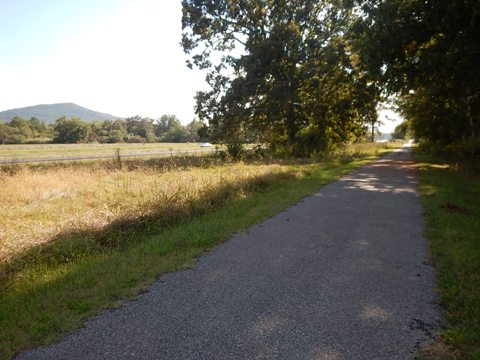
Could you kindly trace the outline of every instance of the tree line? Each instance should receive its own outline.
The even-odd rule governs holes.
[[[396,102],[414,136],[418,140],[445,147],[464,142],[475,144],[480,151],[480,70],[478,63],[480,52],[480,8],[477,0],[395,1],[370,0],[361,2],[363,17],[355,23],[354,28],[358,49],[365,62],[372,77],[378,80],[386,92],[396,96]]]
[[[52,124],[47,124],[35,118],[29,120],[16,116],[8,122],[0,122],[0,144],[38,143],[42,142],[65,143],[89,143],[93,142],[104,143],[119,143],[123,142],[130,143],[161,142],[195,142],[206,141],[205,126],[201,121],[195,119],[184,126],[175,115],[164,115],[156,120],[144,117],[136,116],[124,119],[87,122],[75,117],[61,117]]]
[[[182,48],[189,57],[187,65],[205,70],[210,89],[196,94],[196,112],[200,120],[208,122],[208,134],[216,141],[231,143],[247,141],[253,137],[275,149],[298,155],[306,155],[327,150],[362,138],[378,124],[377,109],[380,102],[392,101],[407,121],[396,132],[395,136],[410,133],[418,140],[444,146],[464,141],[479,143],[480,123],[480,68],[477,63],[480,55],[480,8],[477,0],[332,0],[328,1],[306,0],[245,0],[239,1],[183,0]]]

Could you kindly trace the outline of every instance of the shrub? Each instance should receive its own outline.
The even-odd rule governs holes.
[[[231,142],[233,143],[229,143],[225,146],[227,147],[227,152],[230,158],[235,161],[238,161],[242,159],[244,155],[244,146],[242,143],[238,142]]]

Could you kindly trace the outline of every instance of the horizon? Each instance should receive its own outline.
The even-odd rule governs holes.
[[[174,114],[185,124],[194,118],[194,93],[206,87],[203,72],[189,69],[185,64],[186,57],[179,44],[181,39],[181,2],[165,2],[159,3],[154,0],[140,0],[136,2],[106,0],[99,2],[88,0],[81,3],[70,0],[59,3],[49,0],[39,4],[32,0],[20,2],[8,1],[0,5],[0,75],[3,85],[0,89],[0,109],[7,110],[43,104],[74,103],[87,108],[124,118],[136,115],[155,118],[165,114]],[[11,28],[20,24],[23,30],[12,32]]]
[[[140,116],[144,118],[149,118],[153,120],[159,120],[160,117],[164,115],[176,115],[174,114],[162,114],[158,116],[154,117],[150,117],[142,116],[138,114],[131,115],[126,117],[116,116],[115,114],[107,113],[93,109],[87,108],[81,105],[77,104],[73,102],[64,102],[66,103],[42,104],[38,104],[20,108],[16,108],[3,110],[0,109],[0,113],[7,111],[19,110],[27,108],[39,106],[62,105],[73,105],[92,111],[106,115],[108,115],[118,119],[119,120],[124,120],[128,118],[136,116]],[[378,131],[380,132],[377,136],[387,135],[392,133],[394,129],[390,126],[386,127],[382,123],[383,129],[378,126]],[[396,114],[390,110],[381,110],[380,113],[384,112],[385,119],[389,121],[395,121],[391,118],[391,114]],[[182,122],[183,126],[191,122],[191,121],[186,122]],[[4,119],[0,119],[0,121],[7,121]],[[39,120],[43,122],[49,122],[44,120]],[[80,118],[79,120],[88,121]]]
[[[124,117],[118,116],[115,114],[109,113],[99,110],[88,108],[82,105],[70,101],[70,102],[53,103],[45,104],[47,103],[31,105],[23,107],[14,108],[6,109],[0,109],[0,113],[18,110],[22,110],[42,106],[67,105],[72,105],[83,109],[110,116],[119,119],[124,119],[136,116],[140,116],[144,118],[150,118],[154,120],[158,119],[164,115],[176,115],[174,114],[162,114],[156,117],[143,116],[139,114],[135,114]],[[0,121],[8,121],[10,120],[4,119],[0,119]],[[67,116],[75,116],[73,115],[64,115]],[[80,118],[80,120],[86,120]],[[40,121],[46,121],[40,119]],[[190,121],[186,122],[189,123]],[[30,119],[25,119],[28,120]]]
[[[181,34],[181,3],[176,1],[160,2],[153,0],[139,0],[134,3],[124,0],[86,0],[80,3],[73,0],[67,0],[57,4],[54,0],[46,0],[40,4],[32,0],[16,1],[8,0],[0,5],[0,76],[3,85],[0,89],[0,109],[8,110],[44,104],[73,103],[83,107],[122,118],[138,115],[155,119],[165,114],[175,114],[184,125],[196,118],[194,111],[194,96],[197,91],[206,89],[205,73],[199,70],[191,70],[185,64],[187,57],[180,46]],[[393,129],[394,125],[384,117],[385,124],[380,129]],[[21,30],[12,32],[10,28],[18,29],[21,24]]]

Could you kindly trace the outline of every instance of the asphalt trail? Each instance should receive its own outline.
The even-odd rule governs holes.
[[[192,269],[162,276],[148,291],[119,309],[104,312],[91,320],[79,331],[66,337],[59,343],[20,354],[19,359],[355,359],[413,359],[417,347],[431,340],[435,333],[440,310],[434,303],[434,272],[428,261],[426,240],[422,237],[423,227],[422,212],[419,202],[416,173],[407,148],[403,148],[324,187],[316,194],[272,218],[239,234],[201,259]]]

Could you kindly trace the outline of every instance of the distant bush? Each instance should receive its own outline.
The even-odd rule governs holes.
[[[123,139],[127,143],[145,143],[146,141],[146,139],[140,136],[134,135],[129,135]]]

